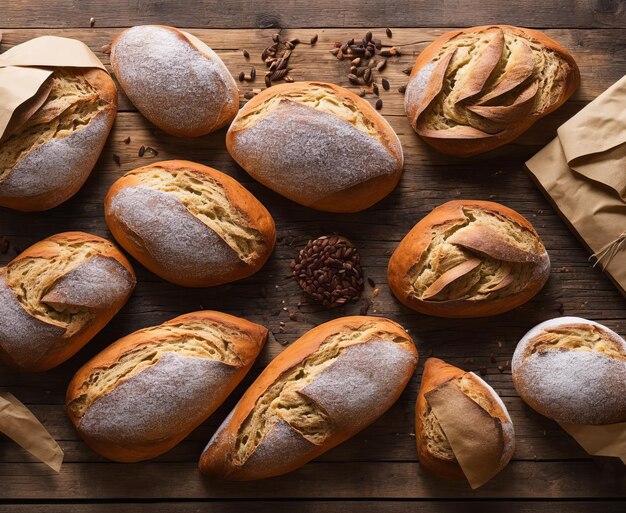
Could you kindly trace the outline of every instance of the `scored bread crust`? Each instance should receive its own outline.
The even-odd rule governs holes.
[[[86,443],[96,452],[112,460],[123,462],[134,462],[156,457],[174,447],[194,429],[208,418],[225,400],[248,372],[266,342],[268,332],[265,327],[242,318],[220,312],[207,310],[193,312],[182,315],[156,326],[139,330],[120,339],[106,348],[83,365],[76,373],[68,386],[66,398],[67,413],[72,423]],[[167,426],[167,430],[176,434],[157,440],[146,440],[142,443],[126,443],[122,440],[111,438],[104,440],[91,436],[90,432],[82,427],[80,422],[94,403],[88,406],[81,416],[71,407],[72,402],[80,398],[89,388],[85,389],[83,385],[88,382],[91,374],[115,365],[128,353],[141,348],[159,347],[160,337],[167,343],[174,338],[165,328],[180,325],[185,326],[194,323],[204,323],[221,326],[240,335],[227,340],[229,350],[236,354],[239,362],[232,364],[223,363],[229,370],[220,377],[220,387],[211,390],[211,396],[203,399],[202,403],[196,406],[202,413],[199,419],[179,418],[176,423]],[[133,379],[151,366],[151,364],[127,378],[126,373],[104,397],[112,392],[123,383],[133,384]],[[142,366],[145,361],[137,361],[135,366]],[[124,411],[117,411],[110,415],[121,415]]]
[[[469,376],[476,391],[482,390],[481,398],[487,401],[488,407],[486,411],[493,417],[499,419],[503,427],[504,448],[500,462],[500,470],[506,465],[514,453],[515,445],[511,420],[501,400],[494,391],[475,375],[436,358],[430,358],[425,362],[421,384],[416,402],[415,421],[416,444],[419,463],[428,471],[436,476],[446,479],[465,479],[465,474],[456,459],[450,460],[437,457],[428,450],[425,435],[425,430],[422,419],[428,407],[426,396],[428,392],[448,382],[463,376]],[[460,423],[464,419],[459,419]]]
[[[391,256],[388,266],[388,283],[395,297],[408,307],[421,313],[445,317],[477,317],[495,315],[505,312],[525,303],[538,293],[549,277],[550,267],[549,258],[537,233],[529,221],[516,211],[495,202],[476,200],[453,200],[437,207],[419,221],[403,239]],[[480,300],[456,299],[437,301],[429,301],[418,298],[412,292],[410,271],[421,260],[424,253],[428,250],[433,239],[434,230],[438,227],[467,220],[463,208],[475,209],[503,216],[534,235],[542,251],[533,255],[520,255],[511,247],[503,244],[481,231],[466,236],[457,242],[467,248],[471,248],[480,257],[481,252],[498,255],[504,259],[509,258],[513,261],[528,260],[534,265],[533,272],[524,288],[516,293],[503,297]]]
[[[219,56],[203,42],[194,36],[171,26],[159,25],[149,25],[128,28],[116,36],[111,45],[111,64],[117,79],[129,98],[146,117],[154,124],[169,134],[180,137],[198,137],[218,130],[233,120],[239,109],[239,91],[235,81],[227,68]],[[142,91],[137,88],[121,69],[121,65],[124,55],[119,55],[116,45],[132,30],[152,31],[166,30],[175,34],[180,41],[197,51],[199,57],[215,63],[216,67],[215,71],[219,76],[226,90],[224,98],[216,98],[218,104],[213,106],[215,110],[219,109],[217,117],[210,116],[195,125],[190,125],[191,120],[189,114],[185,116],[185,110],[179,113],[181,117],[175,123],[171,123],[159,109],[161,95],[165,96],[169,94],[166,83],[158,95],[146,98],[146,91]],[[193,105],[205,106],[210,99],[196,91],[192,97],[193,91],[189,91],[190,95],[184,102],[178,102],[177,107],[188,109]],[[168,79],[173,82],[180,80],[196,81],[198,89],[206,81],[206,77],[180,77],[172,74]],[[138,49],[139,54],[146,62],[154,56],[146,53],[144,49]],[[156,33],[151,37],[158,40],[160,36]],[[193,63],[187,62],[190,70]]]
[[[252,194],[233,178],[212,168],[193,162],[181,160],[170,160],[156,163],[128,172],[112,185],[105,198],[105,218],[110,231],[118,242],[145,267],[165,280],[184,286],[195,287],[204,287],[217,285],[245,278],[257,272],[266,262],[274,248],[276,236],[274,220],[269,212]],[[236,264],[229,267],[210,269],[206,268],[198,271],[206,274],[195,277],[176,268],[173,261],[162,261],[156,256],[150,253],[138,234],[133,234],[125,227],[123,219],[116,215],[112,206],[113,199],[121,192],[132,187],[141,186],[141,176],[150,174],[151,170],[158,169],[175,172],[187,169],[197,176],[197,180],[205,179],[216,182],[221,186],[230,205],[245,221],[248,227],[257,231],[259,235],[259,250],[252,255],[248,262],[239,259],[234,249],[224,243],[228,254],[224,259],[236,260]],[[202,222],[186,209],[184,213],[185,218]],[[218,233],[203,223],[203,229],[219,237]],[[200,247],[194,249],[199,252],[204,250]],[[170,211],[169,216],[178,214]]]
[[[619,335],[602,324],[579,317],[561,317],[544,321],[527,332],[518,343],[511,361],[512,377],[515,388],[523,400],[539,413],[559,422],[596,425],[626,422],[626,341]],[[574,341],[567,346],[568,335],[563,331],[569,328],[580,329],[588,328],[598,330],[606,340],[600,343],[606,347],[612,346],[611,354],[607,354],[601,348],[585,347],[584,343]],[[553,343],[563,343],[552,348]],[[545,343],[546,334],[550,334]]]
[[[79,191],[89,176],[99,157],[115,119],[117,111],[117,90],[113,81],[107,72],[97,69],[63,68],[66,72],[70,70],[76,76],[83,77],[95,90],[100,100],[106,104],[85,126],[80,127],[64,137],[54,137],[31,150],[22,153],[4,177],[0,181],[0,205],[20,211],[41,211],[53,208],[66,201]],[[51,90],[44,85],[40,91],[47,97]],[[5,136],[0,144],[0,152],[7,139]],[[36,102],[45,108],[46,101]],[[27,119],[21,119],[18,123],[22,126]],[[37,112],[29,112],[30,117]],[[13,127],[15,132],[20,127]]]
[[[414,65],[410,77],[405,98],[405,108],[410,123],[414,130],[429,144],[442,152],[461,157],[473,156],[496,148],[514,140],[527,130],[539,119],[553,112],[569,99],[580,84],[580,74],[578,66],[570,53],[556,42],[540,31],[507,25],[486,25],[448,32],[443,34],[436,39],[421,52]],[[482,32],[492,28],[498,28],[503,31],[529,39],[554,52],[566,62],[565,83],[559,97],[541,113],[521,115],[504,129],[497,133],[488,135],[468,126],[463,135],[443,130],[422,130],[417,127],[419,117],[436,98],[442,89],[430,81],[432,74],[446,71],[436,67],[435,62],[441,62],[440,66],[444,65],[443,58],[439,61],[433,61],[447,42],[461,35]],[[474,79],[474,85],[479,91],[482,84],[488,77],[482,75]],[[416,89],[413,94],[410,90],[414,79]],[[425,76],[417,76],[421,71]],[[430,65],[432,69],[426,69]]]
[[[240,166],[259,182],[282,195],[304,206],[324,211],[342,213],[359,211],[369,207],[386,196],[397,186],[403,170],[403,151],[397,135],[387,121],[365,100],[344,88],[325,82],[296,82],[273,86],[263,91],[250,100],[240,111],[228,131],[226,138],[227,150]],[[276,115],[273,126],[278,132],[280,124],[289,119],[302,126],[306,126],[306,120],[311,117],[319,122],[314,135],[314,144],[328,152],[334,152],[327,156],[330,162],[339,162],[351,158],[346,152],[346,147],[351,147],[351,141],[338,145],[335,137],[339,128],[349,128],[356,135],[370,137],[378,143],[378,152],[388,160],[386,169],[378,169],[363,181],[347,186],[341,186],[334,190],[330,187],[313,195],[311,188],[315,185],[328,186],[329,179],[337,169],[331,165],[326,169],[309,169],[309,184],[303,177],[304,168],[292,163],[290,152],[301,152],[310,141],[296,141],[299,136],[308,139],[309,135],[299,131],[294,134],[293,148],[285,148],[276,158],[281,168],[286,170],[293,166],[289,174],[300,179],[297,184],[291,185],[271,176],[273,171],[264,167],[271,164],[259,159],[267,152],[269,140],[264,135],[255,133],[252,142],[241,143],[247,131],[252,129],[268,115]],[[286,101],[280,110],[261,112],[257,122],[250,124],[244,123],[246,116],[273,98],[285,98],[289,100],[289,95],[304,93],[324,89],[333,97],[361,114],[371,125],[374,134],[364,134],[350,122],[337,116],[293,101]],[[353,152],[359,148],[350,148]]]
[[[215,434],[201,455],[199,466],[202,473],[225,479],[240,480],[260,479],[290,472],[346,440],[375,420],[370,418],[365,426],[362,418],[339,418],[334,410],[341,410],[343,402],[349,402],[342,399],[325,413],[331,418],[333,433],[316,446],[284,421],[277,422],[277,428],[270,432],[273,444],[289,447],[287,462],[281,461],[282,455],[264,447],[263,439],[245,462],[239,465],[234,459],[237,446],[237,435],[243,424],[255,408],[258,399],[276,382],[283,376],[300,367],[303,361],[318,350],[329,338],[343,332],[351,332],[372,325],[377,333],[384,332],[402,341],[403,366],[401,379],[388,390],[390,396],[385,399],[385,403],[376,405],[381,415],[397,400],[411,377],[417,363],[418,356],[413,341],[402,327],[389,319],[364,316],[350,316],[336,319],[318,326],[307,332],[272,361],[249,388]],[[343,390],[351,383],[350,370],[333,384]],[[321,397],[319,389],[316,394],[308,389],[317,382],[314,378],[300,393],[306,394],[315,402],[315,396]],[[348,355],[347,350],[335,360],[325,371],[330,371]],[[362,347],[374,342],[376,335],[356,345]]]
[[[47,370],[60,364],[71,357],[99,332],[124,305],[132,293],[136,280],[132,266],[123,254],[109,241],[97,236],[81,232],[67,232],[54,235],[36,243],[25,250],[0,270],[0,286],[14,296],[7,282],[7,269],[28,259],[41,259],[48,260],[60,256],[56,243],[78,245],[91,242],[103,244],[96,254],[56,279],[50,290],[43,298],[50,304],[65,305],[70,308],[76,307],[90,313],[86,322],[70,323],[66,328],[32,315],[19,304],[19,313],[9,310],[2,315],[3,307],[9,309],[8,301],[0,305],[0,360],[21,370],[30,372]],[[71,300],[80,295],[81,291],[72,276],[89,262],[101,258],[119,265],[123,268],[122,276],[117,277],[125,283],[125,288],[116,290],[117,296],[112,298],[97,293],[86,305],[74,305]],[[33,350],[27,359],[11,354],[9,332],[16,331],[22,339],[26,338],[31,342],[40,340],[41,353],[37,354]],[[95,265],[102,269],[105,266],[98,261]],[[4,329],[7,340],[2,340]],[[11,303],[18,304],[14,298]],[[87,291],[88,287],[84,287],[83,292]]]

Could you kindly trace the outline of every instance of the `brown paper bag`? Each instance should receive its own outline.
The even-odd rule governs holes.
[[[626,466],[626,422],[606,425],[578,425],[574,424],[560,423],[561,427],[575,439],[588,454],[599,456],[608,456],[619,457]]]
[[[58,473],[60,470],[63,459],[63,452],[60,447],[44,427],[30,411],[30,410],[10,393],[0,392],[0,431],[13,440],[34,456]]]
[[[592,260],[606,272],[621,292],[626,296],[626,75],[558,129],[558,137],[526,163],[531,175],[566,222],[592,254]]]
[[[14,130],[28,118],[28,112],[31,116],[47,98],[49,90],[42,87],[56,67],[98,68],[106,71],[105,67],[92,51],[81,41],[54,36],[42,36],[13,47],[0,55],[0,140],[9,132]],[[30,101],[27,109],[17,109]],[[16,121],[16,117],[22,118]]]

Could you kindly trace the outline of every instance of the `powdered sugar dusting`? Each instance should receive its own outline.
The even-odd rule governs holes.
[[[312,399],[327,412],[333,423],[341,429],[361,430],[384,413],[392,404],[399,388],[406,384],[416,363],[415,356],[396,343],[389,341],[372,339],[368,342],[347,347],[341,356],[314,378],[312,382],[300,392]]]
[[[144,186],[122,188],[110,201],[110,214],[121,224],[140,239],[140,243],[160,266],[174,273],[198,280],[206,280],[215,279],[236,269],[243,264],[235,251],[222,240],[219,235],[195,217],[171,194]]]
[[[236,85],[228,70],[219,57],[207,47],[202,50],[211,57],[206,57],[172,29],[149,25],[132,27],[121,34],[111,49],[111,62],[126,94],[146,118],[164,130],[179,135],[199,131],[206,133],[217,129],[235,116],[238,106],[234,101]],[[232,115],[225,120],[219,120],[223,112],[232,111]]]
[[[215,360],[182,356],[172,352],[167,352],[155,363],[115,388],[108,394],[98,399],[87,409],[79,424],[80,431],[95,439],[120,444],[143,443],[168,439],[187,431],[207,417],[217,406],[215,391],[221,389],[233,373],[233,368]]]
[[[375,138],[364,133],[349,123],[329,113],[321,112],[293,102],[285,101],[250,127],[237,133],[233,140],[233,157],[240,155],[247,161],[246,171],[262,183],[290,199],[308,205],[335,193],[377,177],[391,175],[398,171],[399,164],[392,154]],[[306,194],[306,202],[301,201]]]
[[[565,317],[544,322],[532,329],[522,338],[517,347],[512,360],[513,381],[518,392],[524,401],[542,414],[561,422],[567,422],[577,424],[606,424],[626,421],[626,361],[613,358],[598,352],[572,351],[562,349],[542,350],[527,355],[529,346],[534,338],[544,330],[560,327],[570,324],[591,324],[604,330],[613,338],[621,340],[622,351],[626,352],[626,342],[612,331],[598,323],[575,317]]]

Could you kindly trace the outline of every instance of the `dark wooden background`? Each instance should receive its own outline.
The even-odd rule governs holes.
[[[4,438],[0,439],[0,511],[17,512],[46,510],[151,512],[214,511],[391,512],[508,511],[625,511],[626,473],[618,459],[589,457],[559,426],[523,405],[511,383],[509,362],[518,339],[537,322],[560,315],[577,315],[597,320],[626,335],[626,303],[603,274],[589,265],[587,254],[528,178],[522,164],[554,136],[556,128],[626,72],[626,3],[622,0],[540,0],[453,2],[444,1],[302,0],[268,2],[191,0],[186,2],[155,0],[64,0],[48,1],[6,0],[0,7],[1,51],[39,35],[52,34],[83,39],[107,65],[109,60],[101,48],[125,27],[156,22],[187,28],[219,53],[235,77],[253,64],[261,71],[260,55],[276,31],[307,41],[314,34],[320,34],[316,47],[298,46],[292,57],[293,78],[323,80],[347,86],[347,62],[339,62],[327,52],[334,42],[362,36],[369,28],[385,41],[384,27],[393,29],[392,42],[402,49],[402,57],[392,59],[383,74],[391,83],[391,91],[382,91],[383,113],[402,139],[406,163],[402,182],[390,196],[368,211],[350,215],[324,214],[295,205],[256,183],[231,160],[224,145],[225,131],[193,140],[170,137],[149,124],[120,92],[120,111],[106,148],[85,187],[66,204],[45,213],[26,214],[0,209],[0,233],[9,243],[0,245],[2,264],[39,239],[61,231],[82,230],[110,238],[103,217],[102,199],[111,183],[126,171],[161,159],[184,158],[210,165],[239,179],[269,208],[277,223],[279,243],[265,269],[248,280],[211,289],[185,289],[163,282],[133,261],[140,282],[128,304],[88,346],[64,365],[43,374],[23,375],[0,368],[0,390],[10,391],[31,407],[65,450],[65,462],[58,476]],[[416,460],[413,418],[422,365],[396,405],[370,428],[296,472],[270,480],[246,483],[222,483],[201,477],[195,466],[203,446],[244,389],[272,357],[312,326],[341,315],[357,314],[368,308],[370,314],[390,317],[408,328],[418,344],[421,363],[431,354],[468,370],[480,371],[503,398],[515,423],[517,448],[514,458],[503,472],[477,492],[464,483],[439,481],[423,471]],[[77,368],[112,341],[141,327],[157,324],[182,313],[204,308],[222,310],[267,325],[274,334],[254,369],[224,406],[176,448],[153,461],[129,465],[112,463],[91,452],[76,435],[62,407],[66,385]],[[402,111],[403,96],[396,90],[408,80],[402,72],[428,43],[448,28],[501,22],[542,29],[572,52],[581,68],[582,86],[573,99],[510,146],[471,160],[456,160],[429,149],[411,130]],[[385,279],[388,256],[413,224],[438,204],[454,198],[490,199],[504,203],[532,220],[552,258],[552,274],[546,287],[528,304],[502,316],[473,320],[446,320],[416,314],[401,306],[390,294]],[[352,239],[360,250],[365,271],[380,293],[367,284],[363,300],[329,312],[304,304],[298,286],[289,274],[289,261],[308,238],[336,232]],[[155,147],[158,157],[137,157],[141,145]],[[254,84],[243,83],[241,93],[263,85],[263,75]],[[244,60],[242,49],[250,51],[251,61]]]

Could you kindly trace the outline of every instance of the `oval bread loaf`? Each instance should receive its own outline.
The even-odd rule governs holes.
[[[514,428],[506,407],[495,391],[483,379],[471,372],[466,372],[435,358],[429,358],[425,364],[416,406],[415,421],[416,440],[419,463],[427,470],[438,477],[450,479],[462,479],[471,476],[472,487],[481,486],[504,468],[512,458],[515,448]],[[462,467],[447,436],[459,437],[465,445],[462,449]],[[466,476],[464,469],[471,475]]]
[[[107,73],[99,69],[58,68],[43,85],[38,94],[29,104],[39,107],[33,112],[26,108],[12,123],[0,142],[0,205],[22,211],[40,211],[52,208],[62,203],[78,192],[87,179],[99,157],[116,116],[117,102],[117,91],[113,81]]]
[[[91,359],[76,373],[67,390],[66,403],[69,417],[81,436],[93,450],[110,459],[123,462],[133,462],[155,457],[171,449],[214,412],[247,373],[264,345],[267,337],[266,328],[243,319],[215,311],[200,311],[183,315],[157,326],[143,329],[122,338]]]
[[[397,185],[403,169],[403,154],[399,139],[387,121],[375,111],[369,103],[346,89],[332,84],[313,82],[298,82],[270,87],[248,102],[241,110],[229,129],[226,140],[229,153],[252,177],[276,192],[304,206],[331,212],[353,212],[366,209],[389,194]]]
[[[576,317],[564,317],[548,320],[534,327],[519,342],[512,360],[512,375],[515,388],[525,402],[538,412],[559,422],[578,424],[606,424],[626,422],[626,341],[615,332],[596,322]]]
[[[108,241],[97,236],[79,232],[67,232],[55,235],[36,243],[24,251],[0,270],[0,357],[6,363],[25,371],[42,371],[57,366],[72,356],[102,329],[127,301],[135,285],[135,276],[131,265],[118,249]]]
[[[109,190],[105,200],[106,221],[113,235],[124,248],[148,269],[164,279],[183,286],[204,287],[225,283],[252,275],[260,269],[269,257],[275,244],[275,226],[271,215],[257,199],[234,179],[214,169],[188,161],[164,161],[131,171],[116,181]]]
[[[396,401],[410,379],[417,363],[417,351],[409,335],[397,324],[387,319],[374,317],[343,317],[323,324],[309,331],[273,360],[250,387],[210,441],[201,457],[199,467],[202,472],[220,478],[238,480],[259,479],[283,474],[295,469],[354,435],[378,418]]]
[[[195,137],[218,130],[230,122],[235,116],[239,108],[239,93],[234,79],[218,55],[195,36],[172,27],[157,25],[146,25],[129,28],[118,35],[111,47],[111,65],[122,88],[132,102],[147,119],[167,133],[182,137]]]
[[[529,221],[515,211],[497,203],[471,200],[460,200],[446,203],[436,208],[415,225],[394,251],[388,266],[388,281],[394,295],[408,307],[425,314],[447,317],[474,317],[494,315],[510,310],[528,301],[542,288],[549,276],[550,266],[549,258],[541,240]]]
[[[469,28],[445,33],[424,49],[415,62],[405,94],[405,109],[412,127],[427,143],[443,152],[459,156],[471,156],[490,150],[514,140],[539,119],[561,106],[576,90],[580,81],[579,70],[573,58],[565,49],[539,31],[503,25],[495,25]]]

